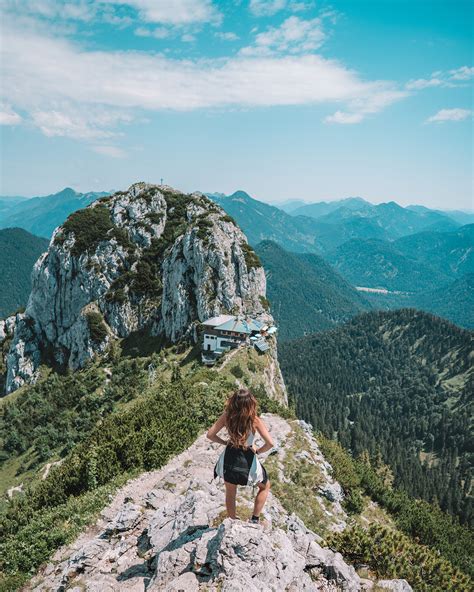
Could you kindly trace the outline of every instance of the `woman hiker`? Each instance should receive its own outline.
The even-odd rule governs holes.
[[[260,462],[258,455],[269,450],[273,447],[273,442],[266,426],[262,419],[257,416],[257,402],[253,394],[247,389],[239,388],[227,400],[224,413],[217,420],[207,433],[207,438],[226,447],[220,456],[215,466],[214,477],[220,477],[224,479],[226,494],[226,509],[229,517],[235,519],[237,485],[257,485],[259,490],[256,496],[251,521],[255,523],[259,523],[259,517],[267,498],[270,487],[270,482],[265,469]],[[254,448],[254,442],[257,431],[266,443],[258,449]],[[217,435],[224,426],[227,430],[228,441],[224,440]]]

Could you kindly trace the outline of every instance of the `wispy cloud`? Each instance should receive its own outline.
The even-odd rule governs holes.
[[[8,105],[0,105],[0,125],[9,125],[11,126],[19,124],[22,120],[21,116],[10,108]]]
[[[215,33],[215,36],[220,39],[226,41],[237,41],[239,38],[239,36],[233,32],[221,32],[219,31]]]
[[[449,74],[452,80],[459,80],[464,81],[469,80],[474,77],[474,67],[463,66],[457,69],[449,71]]]
[[[327,123],[348,124],[353,124],[360,123],[364,118],[364,114],[360,112],[358,113],[351,113],[338,111],[331,115],[326,117],[324,121]]]
[[[271,29],[257,36],[253,47],[262,47],[265,51],[214,59],[176,60],[153,52],[87,50],[72,41],[47,34],[44,29],[30,28],[27,33],[12,20],[4,27],[0,72],[3,82],[3,100],[28,123],[38,128],[47,136],[65,136],[87,140],[102,140],[113,137],[123,125],[143,116],[143,111],[213,109],[329,104],[337,105],[339,111],[325,120],[332,123],[357,123],[408,95],[407,91],[390,81],[367,81],[339,62],[311,53],[324,39],[320,19],[304,20],[290,16],[280,29]],[[161,35],[158,28],[146,29],[137,33]],[[4,121],[19,122],[11,116]]]
[[[165,39],[171,36],[171,31],[169,28],[161,27],[157,27],[152,29],[143,27],[139,27],[134,30],[134,34],[141,37],[152,37],[158,39]]]
[[[102,0],[102,2],[114,5],[127,5],[137,10],[141,19],[150,23],[157,23],[177,25],[188,25],[192,23],[220,22],[222,17],[221,13],[212,2],[211,0]]]
[[[250,0],[249,9],[256,16],[271,16],[282,10],[288,10],[294,12],[299,12],[305,10],[314,4],[313,2],[293,0]]]
[[[113,158],[126,158],[126,152],[122,149],[116,146],[110,145],[97,145],[92,147],[92,148],[96,153]]]
[[[409,81],[406,85],[407,90],[422,90],[427,88],[440,87],[456,87],[474,77],[474,68],[466,66],[462,66],[462,67],[445,72],[439,71],[433,73],[430,78],[424,79],[417,79]]]
[[[117,136],[117,132],[113,130],[120,124],[132,121],[132,117],[128,114],[115,108],[107,107],[100,105],[90,105],[86,108],[82,105],[71,102],[64,102],[59,105],[51,107],[44,106],[40,109],[32,109],[30,113],[30,123],[41,130],[43,134],[49,137],[60,136],[86,140],[111,138]]]
[[[323,30],[323,24],[320,18],[305,20],[295,16],[291,16],[284,21],[280,27],[270,27],[265,31],[257,34],[254,43],[250,46],[241,49],[241,55],[270,55],[276,53],[288,53],[292,54],[301,53],[307,53],[313,51],[321,46],[326,38],[326,34]]]
[[[473,113],[471,109],[455,108],[451,109],[443,109],[439,111],[434,115],[428,118],[427,123],[440,123],[450,121],[456,122],[465,120],[471,118]]]
[[[140,23],[153,25],[158,24],[169,26],[185,26],[204,23],[219,24],[222,19],[222,14],[212,0],[100,0],[96,2],[89,0],[3,0],[3,10],[21,17],[34,17],[40,19],[60,22],[69,21],[86,22],[101,21],[120,26],[136,25]]]

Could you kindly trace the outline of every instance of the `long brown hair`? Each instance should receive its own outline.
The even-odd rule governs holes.
[[[254,395],[248,389],[242,388],[238,388],[228,399],[226,405],[226,425],[231,445],[235,447],[245,448],[248,435],[254,428],[255,419],[257,415],[257,401]]]

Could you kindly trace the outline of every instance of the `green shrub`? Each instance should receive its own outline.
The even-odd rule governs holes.
[[[237,365],[231,368],[230,371],[236,378],[242,378],[244,375],[244,373],[241,367]]]
[[[103,318],[102,314],[98,312],[91,311],[86,313],[86,318],[88,326],[91,339],[94,343],[99,344],[105,340],[108,335],[108,330]]]
[[[90,252],[94,250],[101,241],[107,239],[107,233],[114,228],[110,215],[110,211],[106,206],[99,204],[94,207],[90,207],[77,211],[70,215],[63,225],[61,233],[57,235],[56,240],[60,240],[60,235],[73,233],[75,240],[74,245],[71,251],[74,256],[79,256],[86,252]]]
[[[262,267],[261,261],[258,256],[253,249],[248,243],[244,242],[240,245],[243,252],[246,265],[248,269]]]
[[[206,386],[195,384],[184,379],[161,385],[144,398],[135,401],[127,408],[103,419],[84,441],[75,447],[60,466],[55,467],[44,481],[37,482],[28,488],[23,496],[16,498],[0,512],[0,570],[7,578],[25,577],[46,560],[57,547],[74,538],[78,531],[106,502],[105,492],[110,491],[110,485],[130,474],[153,469],[161,466],[192,443],[201,429],[212,424],[222,411],[228,383],[214,372],[214,382]]]
[[[260,295],[259,298],[260,302],[265,310],[269,311],[270,309],[270,302],[268,298],[262,295]]]
[[[344,505],[349,512],[358,513],[362,509],[361,498],[361,491],[388,511],[393,517],[398,528],[417,541],[434,549],[453,565],[468,574],[473,575],[474,540],[469,529],[459,524],[459,520],[444,512],[438,507],[425,501],[412,498],[405,492],[388,485],[383,474],[377,474],[376,470],[361,459],[356,460],[337,442],[318,433],[317,439],[324,455],[333,467],[334,476],[340,483],[346,495]]]
[[[406,579],[417,592],[429,592],[436,590],[447,592],[471,592],[473,584],[469,577],[457,569],[448,561],[440,556],[436,551],[412,541],[409,537],[397,531],[378,524],[374,524],[365,529],[357,525],[350,526],[341,532],[332,534],[327,540],[328,545],[339,552],[352,563],[359,564],[367,564],[377,573],[378,577]]]

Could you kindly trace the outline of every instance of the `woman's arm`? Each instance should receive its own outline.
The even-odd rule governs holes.
[[[220,430],[226,425],[226,413],[224,412],[207,432],[207,438],[212,441],[220,444],[227,445],[227,442],[225,441],[217,435]]]
[[[256,450],[256,454],[260,454],[269,450],[274,447],[273,441],[267,428],[265,424],[261,418],[257,416],[255,423],[255,427],[265,442],[263,446]]]

